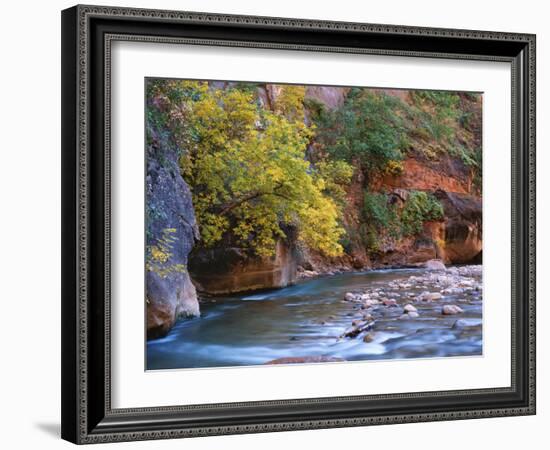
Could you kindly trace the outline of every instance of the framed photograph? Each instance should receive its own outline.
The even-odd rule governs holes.
[[[535,35],[89,6],[77,6],[62,12],[62,437],[78,444],[535,414]]]

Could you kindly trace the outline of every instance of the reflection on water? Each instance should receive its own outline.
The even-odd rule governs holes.
[[[377,286],[384,288],[392,281],[406,280],[412,275],[424,275],[424,270],[412,269],[341,274],[302,282],[294,286],[271,291],[206,299],[201,305],[201,318],[180,320],[166,337],[147,342],[147,369],[191,368],[254,365],[285,357],[327,356],[341,358],[349,361],[475,355],[482,353],[481,294],[461,293],[445,296],[439,301],[414,303],[420,316],[413,320],[400,320],[404,304],[409,303],[411,296],[425,290],[425,286],[415,286],[392,293],[392,297],[397,299],[398,307],[377,307],[373,314],[377,320],[369,343],[360,338],[340,338],[352,322],[364,313],[356,303],[343,301],[346,292],[371,289]],[[441,314],[441,306],[448,303],[459,304],[464,312],[457,316],[445,316]],[[460,318],[460,326],[454,325]]]

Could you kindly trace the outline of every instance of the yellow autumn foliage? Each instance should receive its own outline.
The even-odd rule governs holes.
[[[303,86],[285,86],[280,93],[274,111],[264,109],[259,106],[253,92],[240,89],[214,89],[204,82],[172,81],[168,89],[180,91],[171,109],[182,112],[181,122],[171,124],[178,142],[186,145],[180,160],[182,174],[192,190],[195,212],[201,235],[201,246],[215,247],[230,233],[240,247],[247,248],[260,256],[273,255],[277,239],[285,237],[284,226],[291,225],[297,230],[297,238],[308,246],[330,256],[342,255],[343,249],[339,242],[345,230],[339,225],[340,208],[329,194],[330,189],[335,189],[335,180],[325,181],[321,173],[305,159],[306,148],[314,132],[303,122],[303,98],[305,91]],[[351,177],[351,171],[340,168],[344,173]]]

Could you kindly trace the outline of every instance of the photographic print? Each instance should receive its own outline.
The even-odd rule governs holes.
[[[255,82],[146,78],[145,83],[145,135],[146,181],[145,206],[146,370],[178,369],[474,356],[482,355],[482,93],[363,87],[302,85]]]

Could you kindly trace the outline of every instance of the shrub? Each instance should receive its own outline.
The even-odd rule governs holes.
[[[175,235],[177,229],[173,228],[165,228],[163,231],[161,236],[154,245],[148,245],[146,248],[146,261],[145,265],[147,270],[154,272],[162,278],[166,278],[170,275],[177,273],[183,273],[187,270],[184,264],[169,262],[173,255],[172,250],[178,239]]]
[[[323,192],[327,194],[341,205],[344,206],[346,193],[345,188],[350,183],[353,173],[353,166],[344,161],[320,161],[313,166],[315,167],[317,174],[323,182],[324,185]]]
[[[413,118],[418,122],[419,128],[424,129],[430,136],[436,140],[445,140],[450,141],[455,138],[455,127],[462,114],[460,107],[460,97],[456,92],[436,91],[413,91],[411,95],[416,106],[416,110],[411,110]]]
[[[462,145],[450,146],[449,153],[452,157],[460,159],[465,166],[469,167],[472,171],[474,186],[480,191],[482,187],[482,152],[481,148],[477,148],[471,149]]]
[[[304,114],[304,108],[305,86],[295,85],[283,85],[281,90],[275,101],[275,111],[284,115],[290,120],[303,120]]]
[[[403,152],[409,144],[403,116],[407,108],[400,99],[384,94],[357,88],[353,88],[348,95],[343,106],[336,111],[330,112],[323,108],[316,108],[312,117],[317,127],[316,133],[318,141],[323,144],[330,158],[352,162],[358,162],[366,174],[385,169],[390,161],[398,162],[403,159]]]
[[[411,191],[401,210],[397,205],[390,203],[387,195],[383,193],[371,192],[364,192],[364,198],[362,216],[363,223],[361,227],[361,232],[366,248],[371,251],[378,251],[382,238],[387,237],[395,239],[420,233],[425,222],[433,220],[439,220],[443,218],[443,208],[440,202],[431,194],[421,191]]]
[[[463,164],[469,167],[476,168],[478,165],[476,153],[478,153],[477,149],[472,150],[462,145],[456,145],[458,146],[453,146],[449,148],[449,155],[450,155],[461,160]]]
[[[424,222],[442,219],[444,214],[442,205],[433,195],[422,191],[412,191],[409,196],[401,212],[401,227],[404,235],[412,235],[420,233]]]
[[[396,206],[389,203],[387,195],[383,193],[369,192],[365,192],[363,205],[362,218],[364,222],[364,228],[362,232],[364,239],[365,246],[370,250],[378,251],[379,243],[379,238],[383,235],[388,235],[395,238],[399,237],[400,231],[400,220]]]
[[[373,225],[378,228],[387,228],[391,222],[395,221],[396,216],[395,209],[388,204],[388,200],[386,195],[382,193],[372,192],[364,192],[363,213],[363,217],[366,222]]]
[[[384,172],[389,175],[397,176],[402,174],[404,170],[404,167],[402,161],[389,160],[387,164],[385,169]]]

